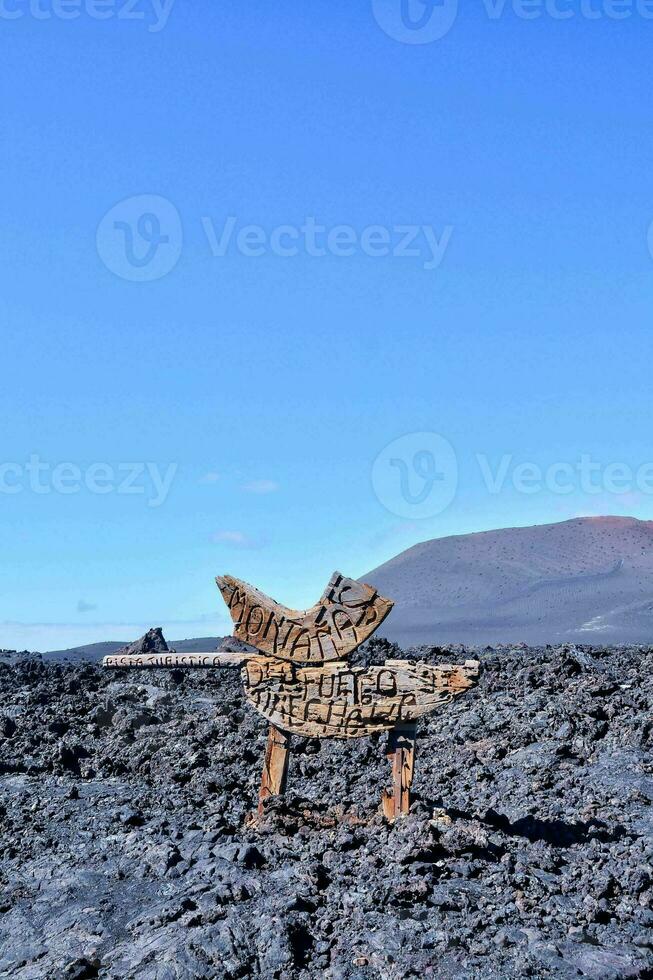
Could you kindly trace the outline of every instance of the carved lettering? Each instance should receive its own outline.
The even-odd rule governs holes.
[[[247,620],[245,628],[248,633],[253,637],[257,636],[263,625],[264,619],[264,611],[259,605],[254,605],[249,608],[247,616]]]
[[[396,660],[387,662],[383,667],[351,668],[345,663],[323,664],[319,666],[301,666],[266,657],[256,657],[248,662],[242,673],[247,698],[275,726],[311,737],[320,736],[344,738],[358,737],[393,728],[397,724],[410,723],[441,706],[474,685],[478,675],[478,662],[470,661],[463,665],[431,665]]]
[[[309,609],[302,611],[288,609],[262,593],[258,589],[230,576],[223,576],[216,579],[234,623],[234,635],[245,642],[250,643],[264,654],[302,664],[325,663],[345,659],[361,643],[368,638],[391,610],[393,603],[382,597],[371,587],[334,573],[319,602]]]

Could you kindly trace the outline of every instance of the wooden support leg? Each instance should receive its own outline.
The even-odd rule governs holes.
[[[263,812],[263,800],[272,795],[284,794],[286,787],[289,760],[290,736],[274,726],[270,725],[259,794],[258,815],[261,816]]]
[[[392,765],[392,788],[390,792],[384,790],[382,798],[383,811],[388,820],[393,820],[409,811],[410,803],[410,789],[413,777],[416,739],[416,725],[412,723],[395,727],[389,734],[388,749],[388,757]]]

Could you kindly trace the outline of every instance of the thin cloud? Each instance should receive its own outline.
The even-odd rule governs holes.
[[[267,494],[275,492],[279,490],[279,484],[273,480],[265,479],[261,479],[248,482],[241,487],[246,492],[257,494]]]
[[[78,613],[85,613],[97,610],[97,605],[86,601],[80,598],[77,604],[77,609]]]
[[[268,542],[263,538],[257,538],[249,535],[242,531],[236,530],[221,530],[211,535],[211,542],[218,544],[225,544],[235,548],[248,550],[261,548]]]
[[[220,473],[213,471],[205,473],[200,479],[199,482],[202,484],[213,484],[218,482],[221,478]]]

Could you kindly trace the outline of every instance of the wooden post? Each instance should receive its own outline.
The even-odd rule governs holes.
[[[416,739],[416,724],[397,725],[389,734],[388,749],[388,757],[392,765],[392,791],[384,790],[382,798],[383,811],[387,819],[393,820],[402,815],[408,813],[410,805],[410,789],[413,777]]]
[[[289,760],[290,740],[290,735],[282,731],[275,726],[270,724],[262,776],[259,793],[258,815],[263,816],[263,801],[271,795],[284,794],[286,787]]]

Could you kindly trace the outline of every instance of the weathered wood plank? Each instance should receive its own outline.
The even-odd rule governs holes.
[[[284,794],[286,788],[289,760],[290,736],[273,725],[270,725],[259,794],[258,814],[263,815],[263,801],[272,795]]]
[[[171,651],[149,654],[134,654],[130,655],[120,654],[110,655],[103,658],[102,666],[112,668],[185,668],[240,667],[252,655],[245,653],[213,652],[176,653]]]
[[[326,664],[319,667],[305,667],[264,657],[253,657],[246,662],[241,673],[248,701],[272,724],[284,730],[305,736],[346,738],[359,737],[404,725],[443,706],[475,684],[479,670],[478,661],[468,661],[463,665],[443,664],[438,666],[391,659],[381,667],[351,668],[344,663]]]
[[[394,728],[389,735],[387,755],[392,767],[392,791],[383,791],[382,802],[383,810],[386,817],[393,820],[402,815],[408,813],[410,805],[410,790],[413,778],[416,742],[416,727],[413,723]]]
[[[393,605],[392,601],[381,597],[373,587],[359,583],[336,572],[331,578],[319,602],[308,610],[292,610],[278,603],[247,583],[227,575],[217,577],[216,581],[233,619],[235,636],[266,654],[282,660],[306,664],[318,664],[344,659],[373,633],[389,613]]]

